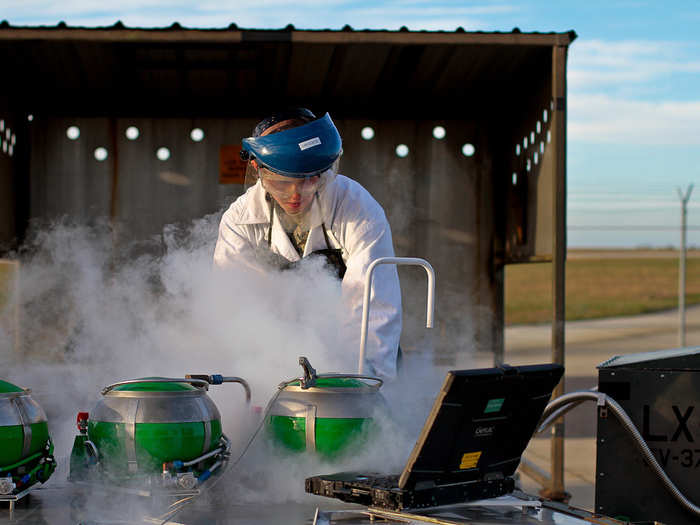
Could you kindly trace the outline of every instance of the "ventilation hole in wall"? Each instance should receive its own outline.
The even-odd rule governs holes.
[[[15,147],[11,144],[8,148],[8,152],[10,156],[13,156],[14,148]]]
[[[163,161],[167,161],[170,157],[170,150],[166,147],[160,147],[156,152],[156,156],[159,160]]]
[[[513,172],[512,175],[512,183],[513,185],[517,185],[517,181],[518,177],[517,178],[517,173]]]
[[[554,109],[554,102],[553,98],[550,102],[550,109],[553,113]]]
[[[106,160],[108,156],[108,152],[106,148],[102,147],[99,147],[94,150],[94,158],[99,162]]]
[[[10,128],[8,127],[5,131],[5,140],[8,141],[11,139],[12,133]]]
[[[544,154],[545,146],[544,142],[542,140],[540,143],[540,153],[543,154]]]
[[[547,132],[547,143],[550,143],[551,141],[551,132],[549,129]]]
[[[520,144],[516,144],[515,148],[515,152],[516,156],[519,156],[521,151]]]
[[[3,132],[5,128],[5,121],[1,119],[0,120],[0,132]]]
[[[467,143],[463,145],[461,150],[463,155],[467,157],[470,157],[474,155],[475,151],[475,147],[470,143]]]
[[[528,145],[528,139],[529,138],[525,137],[523,139],[523,148],[527,149]]]
[[[364,140],[370,140],[374,138],[375,134],[374,130],[372,127],[366,126],[364,127],[363,127],[361,131],[361,135]]]
[[[140,129],[134,126],[129,126],[125,131],[125,135],[128,140],[136,140],[140,135]]]
[[[432,133],[434,138],[439,140],[443,139],[446,135],[446,131],[444,127],[442,126],[435,126],[433,129]]]
[[[537,152],[535,152],[533,156],[534,163],[537,165],[539,160],[539,156]]]
[[[67,128],[66,132],[66,136],[71,140],[76,140],[78,139],[80,135],[80,131],[79,127],[75,126],[71,126]]]
[[[541,123],[542,122],[538,121],[536,123],[536,131],[538,134],[540,133],[542,128],[541,127]]]
[[[396,148],[395,151],[397,156],[401,158],[405,158],[409,153],[409,149],[407,145],[403,144],[399,144]]]
[[[543,112],[543,121],[546,123],[548,120],[548,113],[547,109],[544,109]]]
[[[195,142],[200,142],[204,139],[205,135],[203,130],[200,128],[195,128],[191,130],[190,135],[191,140]]]
[[[7,153],[8,149],[8,142],[6,141],[2,141],[2,151],[5,153]]]
[[[530,159],[527,159],[527,161],[526,168],[528,172],[531,171],[531,163]]]
[[[535,133],[533,130],[530,135],[530,143],[533,144],[535,143]]]

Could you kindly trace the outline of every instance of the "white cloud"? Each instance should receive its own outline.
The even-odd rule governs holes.
[[[691,52],[691,46],[676,42],[652,41],[609,41],[593,40],[574,44],[570,52],[568,77],[569,89],[573,92],[604,88],[626,89],[632,85],[656,81],[677,73],[700,74],[700,63]],[[689,54],[694,58],[689,61]]]
[[[455,30],[459,25],[471,30],[486,29],[490,16],[513,12],[515,8],[506,3],[481,1],[473,4],[448,0],[433,2],[409,0],[390,0],[376,4],[369,2],[349,2],[345,0],[301,0],[293,3],[286,0],[239,0],[231,3],[218,0],[206,0],[196,3],[186,0],[123,0],[118,3],[95,0],[25,0],[4,5],[2,17],[14,24],[54,24],[61,20],[71,25],[111,25],[119,19],[128,26],[158,27],[167,26],[176,21],[187,27],[225,27],[235,21],[240,27],[261,28],[281,28],[291,23],[300,28],[330,28],[339,29],[347,23],[356,28],[396,29],[404,25],[412,29]]]
[[[575,43],[570,52],[568,79],[569,139],[595,143],[658,145],[663,144],[700,145],[700,99],[692,86],[699,82],[700,65],[695,44],[664,41],[613,41],[594,40]]]
[[[664,101],[654,102],[623,99],[604,94],[571,94],[569,98],[568,131],[570,139],[596,143],[606,143],[700,145],[700,101]]]

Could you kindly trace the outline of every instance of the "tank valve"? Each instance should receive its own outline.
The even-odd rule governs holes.
[[[82,435],[87,433],[88,426],[89,412],[78,412],[76,420],[78,430]]]
[[[11,494],[14,490],[16,488],[16,484],[12,480],[12,478],[8,476],[9,477],[4,477],[0,478],[0,494],[5,495]]]
[[[180,488],[186,490],[193,490],[197,484],[197,480],[192,472],[188,472],[184,473],[177,473],[177,483]]]
[[[307,389],[314,386],[317,378],[317,374],[315,370],[311,365],[307,358],[303,356],[299,356],[299,363],[302,367],[304,371],[304,376],[300,378],[300,384],[302,389]]]

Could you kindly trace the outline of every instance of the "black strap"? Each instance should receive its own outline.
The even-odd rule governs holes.
[[[273,224],[274,206],[274,202],[268,192],[265,197],[269,202],[269,211],[270,221],[268,231],[268,237],[267,242],[268,246],[271,250],[271,240]]]

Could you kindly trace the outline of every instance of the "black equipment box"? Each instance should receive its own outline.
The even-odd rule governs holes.
[[[615,399],[629,415],[657,459],[672,481],[691,502],[700,504],[700,347],[635,354],[615,357],[599,365],[599,391]],[[595,502],[596,512],[613,517],[623,518],[633,522],[659,522],[671,525],[697,524],[700,520],[681,507],[643,460],[631,437],[626,433],[615,416],[603,407],[598,407],[596,479]]]

